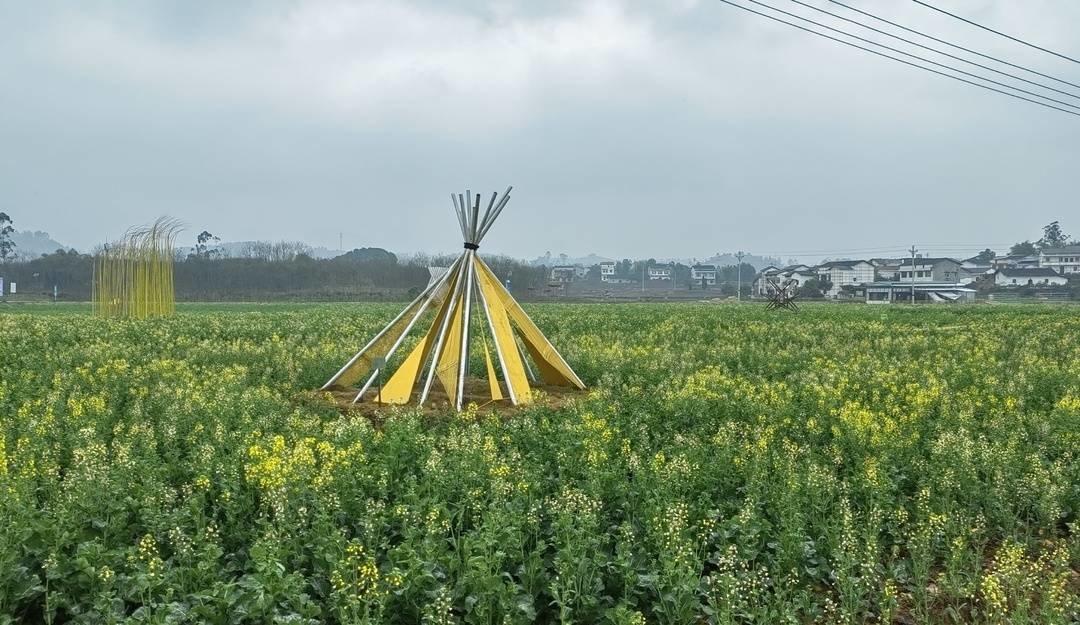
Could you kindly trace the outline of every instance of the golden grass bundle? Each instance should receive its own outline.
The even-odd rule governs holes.
[[[107,317],[143,318],[172,314],[175,309],[175,295],[173,279],[174,239],[182,227],[178,221],[161,217],[151,225],[134,228],[126,232],[121,241],[106,245],[95,258],[92,290],[95,315]]]

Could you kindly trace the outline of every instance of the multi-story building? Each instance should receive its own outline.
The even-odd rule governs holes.
[[[649,266],[647,272],[649,280],[672,280],[672,267],[669,265],[652,265],[654,266]]]
[[[1046,248],[1040,251],[1038,265],[1041,268],[1049,268],[1062,275],[1073,274],[1080,274],[1080,245],[1070,245],[1065,247],[1053,248]]]
[[[961,268],[971,274],[983,274],[991,272],[993,269],[993,259],[984,259],[977,257],[972,257],[961,261]]]
[[[876,278],[880,280],[895,280],[898,272],[901,259],[897,258],[871,258],[870,262],[875,268]]]
[[[896,279],[901,282],[966,283],[973,279],[966,271],[962,271],[962,266],[959,261],[949,258],[936,258],[917,257],[903,259],[898,268]]]
[[[753,280],[751,290],[753,295],[761,297],[766,297],[776,292],[771,281],[780,282],[779,275],[780,269],[772,265],[768,265],[759,271]]]
[[[716,284],[717,276],[717,269],[715,265],[705,264],[696,264],[691,267],[691,282],[696,285],[703,284],[711,286]]]
[[[574,281],[577,275],[576,268],[573,266],[565,265],[563,266],[556,266],[551,269],[550,276],[550,281],[553,283],[563,284],[575,282]]]
[[[1006,267],[1019,268],[1034,268],[1039,266],[1039,254],[1028,255],[1022,254],[1009,254],[1011,255],[1002,256],[992,259],[991,263],[994,269],[998,269]]]
[[[828,280],[832,285],[826,295],[834,298],[839,296],[845,286],[856,286],[875,281],[875,266],[866,260],[845,260],[843,261],[831,261],[823,263],[815,267],[819,279]]]
[[[600,277],[603,282],[609,282],[614,279],[616,272],[616,263],[612,261],[608,261],[599,263]]]
[[[802,288],[810,280],[819,277],[815,269],[803,264],[795,264],[780,269],[770,265],[765,268],[755,277],[752,288],[752,293],[757,296],[766,297],[773,295],[777,290],[777,286],[783,287],[786,283],[789,287]]]

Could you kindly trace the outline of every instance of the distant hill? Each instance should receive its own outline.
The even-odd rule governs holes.
[[[332,257],[337,261],[368,262],[375,261],[393,263],[397,263],[398,260],[396,255],[382,248],[357,248],[343,254]]]
[[[61,249],[67,249],[64,245],[52,239],[46,231],[15,231],[11,237],[16,246],[15,253],[20,260],[30,260],[39,257],[44,254],[50,254]]]

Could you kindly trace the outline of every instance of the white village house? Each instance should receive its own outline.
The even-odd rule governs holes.
[[[577,276],[577,272],[574,266],[567,265],[551,267],[550,276],[550,282],[554,283],[563,284],[574,282]]]
[[[754,280],[752,287],[752,293],[757,296],[766,297],[773,295],[777,290],[774,284],[782,287],[787,283],[796,288],[801,288],[810,280],[818,277],[816,270],[802,263],[785,267],[781,269],[771,265],[763,269]]]
[[[1048,267],[1040,268],[1002,268],[994,272],[994,283],[998,286],[1062,286],[1068,284],[1068,278]]]
[[[1020,254],[1011,254],[1009,255],[996,257],[991,262],[994,269],[1006,267],[1019,268],[1034,268],[1039,266],[1039,254],[1028,255]]]
[[[654,265],[649,267],[647,271],[649,280],[672,280],[672,267],[669,265]]]
[[[707,264],[695,264],[691,266],[691,283],[694,285],[704,284],[708,286],[712,286],[716,284],[717,276],[717,269],[715,265]]]
[[[1053,248],[1046,248],[1040,251],[1038,265],[1041,268],[1049,268],[1062,275],[1071,274],[1080,274],[1080,245],[1070,245],[1065,247]]]
[[[825,279],[833,284],[826,295],[834,298],[838,297],[844,286],[857,286],[862,284],[875,282],[875,266],[869,262],[862,260],[844,260],[842,261],[831,261],[820,264],[815,268],[820,279]]]
[[[897,258],[872,258],[869,262],[875,266],[877,279],[890,280],[895,280],[898,272],[901,259]]]
[[[760,270],[754,278],[751,288],[752,295],[762,297],[770,295],[774,290],[769,281],[770,278],[779,282],[777,276],[780,269],[773,265],[768,265]]]
[[[989,273],[994,269],[992,259],[981,259],[977,257],[972,257],[961,261],[961,268],[965,271],[972,275]]]
[[[959,261],[949,258],[934,258],[916,257],[904,259],[899,266],[897,277],[898,282],[953,283],[966,283],[974,280],[966,271],[962,271],[962,265]]]
[[[807,281],[817,277],[816,273],[810,266],[800,264],[790,265],[780,270],[779,277],[784,281],[791,281],[795,287],[802,288]]]
[[[616,269],[616,263],[612,261],[607,261],[599,263],[600,277],[602,282],[610,282],[615,277]]]

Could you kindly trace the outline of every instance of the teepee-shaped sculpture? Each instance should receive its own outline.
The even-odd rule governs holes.
[[[479,333],[487,377],[487,394],[493,400],[509,399],[514,406],[531,401],[531,382],[585,389],[582,382],[477,253],[478,245],[506,205],[512,187],[508,187],[501,198],[494,192],[481,215],[481,197],[470,192],[451,196],[464,240],[464,252],[443,274],[434,277],[428,287],[329,380],[322,390],[352,386],[365,379],[352,403],[360,402],[378,380],[380,388],[370,397],[383,403],[406,404],[414,400],[421,405],[427,401],[435,379],[439,380],[451,405],[460,410],[463,404],[471,344]],[[382,383],[388,362],[428,310],[436,312],[429,328],[391,375]],[[501,381],[496,374],[492,351],[502,374]],[[472,332],[474,312],[477,316],[476,332]]]

